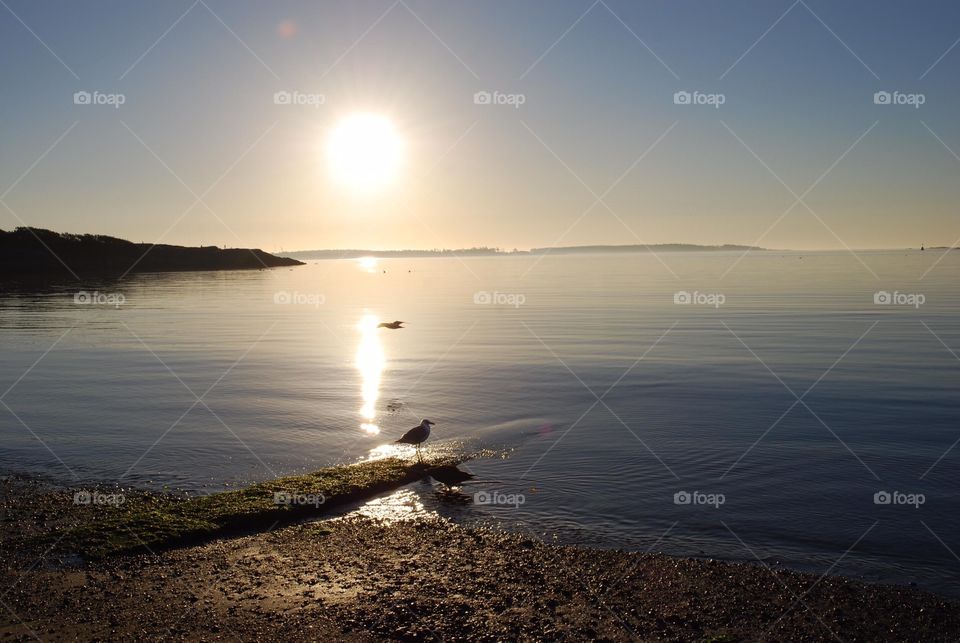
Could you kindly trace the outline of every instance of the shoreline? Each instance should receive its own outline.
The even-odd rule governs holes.
[[[72,531],[90,521],[89,506],[74,505],[71,488],[53,489],[47,482],[12,475],[0,481],[3,543],[11,545],[0,550],[0,574],[11,591],[5,599],[11,608],[0,621],[0,632],[14,640],[75,638],[230,639],[446,640],[465,636],[472,640],[551,640],[563,635],[577,639],[737,641],[767,637],[779,640],[957,640],[960,636],[960,601],[912,587],[869,583],[838,576],[822,576],[747,563],[543,543],[525,534],[462,527],[443,519],[413,519],[389,523],[353,514],[306,522],[307,516],[225,532],[192,542],[188,537],[171,547],[127,548],[83,560],[60,545],[74,542]],[[390,475],[408,475],[407,468],[388,465]],[[384,490],[361,494],[368,499],[382,497]],[[143,502],[140,492],[132,492],[130,503]],[[330,470],[321,470],[320,477],[328,485]],[[409,482],[391,482],[393,490]]]

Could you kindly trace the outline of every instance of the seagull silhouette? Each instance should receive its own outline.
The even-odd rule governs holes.
[[[392,322],[382,322],[378,324],[378,328],[398,329],[402,329],[405,322],[397,320]]]
[[[418,461],[422,462],[422,457],[420,451],[420,445],[428,439],[430,434],[430,427],[436,423],[424,418],[419,425],[406,432],[396,443],[416,445]]]

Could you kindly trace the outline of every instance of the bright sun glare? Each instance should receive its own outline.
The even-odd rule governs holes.
[[[327,159],[332,176],[339,182],[360,193],[369,193],[384,187],[395,179],[402,161],[403,143],[392,122],[385,116],[372,113],[357,113],[345,117],[336,124],[327,141]]]

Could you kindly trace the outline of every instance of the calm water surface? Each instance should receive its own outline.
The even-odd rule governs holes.
[[[863,252],[868,269],[849,253],[761,254],[695,253],[575,256],[321,261],[293,269],[246,272],[139,275],[117,283],[67,284],[40,292],[25,287],[0,293],[0,471],[43,474],[69,484],[105,483],[203,492],[393,452],[389,443],[425,416],[437,423],[432,441],[460,448],[502,450],[505,456],[476,460],[467,466],[483,480],[473,491],[523,496],[523,505],[440,505],[426,484],[416,484],[378,503],[369,511],[432,512],[575,543],[747,560],[919,585],[960,596],[960,493],[960,448],[950,449],[960,437],[960,295],[960,253]],[[120,306],[74,303],[77,291],[124,295]],[[875,504],[875,493],[922,494],[923,504]],[[407,320],[405,331],[376,330],[376,320]],[[877,291],[896,292],[899,303],[875,304]],[[674,303],[678,292],[690,293],[693,304]]]

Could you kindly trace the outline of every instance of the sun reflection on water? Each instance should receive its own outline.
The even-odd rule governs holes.
[[[387,444],[383,444],[369,450],[366,460],[376,460],[393,457],[405,457],[409,456],[411,447],[405,445]]]
[[[358,325],[361,335],[360,343],[356,355],[356,365],[361,375],[361,395],[363,402],[359,412],[362,419],[360,427],[363,431],[369,434],[377,434],[381,431],[376,423],[376,410],[382,373],[385,367],[386,361],[377,326],[378,322],[377,318],[371,314],[365,314],[361,319]]]
[[[426,508],[420,496],[416,491],[409,489],[401,489],[389,495],[368,502],[350,514],[374,519],[387,524],[399,521],[418,519],[437,516],[437,512]]]

